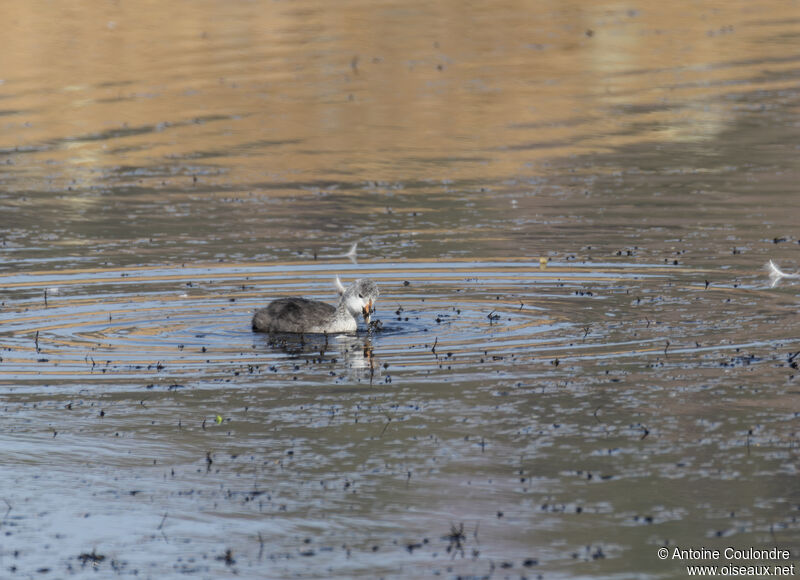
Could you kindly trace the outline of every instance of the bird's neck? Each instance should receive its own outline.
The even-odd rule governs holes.
[[[356,330],[358,325],[357,319],[350,312],[347,308],[344,299],[342,299],[337,306],[328,323],[331,332],[352,332]]]
[[[345,297],[341,297],[335,311],[333,315],[335,319],[347,318],[351,318],[353,317],[347,308],[346,303]]]

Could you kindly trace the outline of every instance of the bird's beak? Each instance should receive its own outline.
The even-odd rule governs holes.
[[[372,300],[370,300],[367,305],[363,307],[362,311],[365,323],[368,324],[370,323],[370,318],[371,314],[373,311],[373,305]]]

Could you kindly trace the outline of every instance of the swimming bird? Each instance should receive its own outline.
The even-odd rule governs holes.
[[[353,333],[359,328],[357,318],[359,314],[363,315],[365,323],[369,324],[371,315],[374,311],[374,304],[379,294],[378,286],[370,279],[357,279],[345,289],[337,275],[335,285],[340,298],[336,307],[326,303],[298,297],[279,298],[270,303],[267,307],[257,310],[252,320],[253,331],[272,333],[324,334]]]

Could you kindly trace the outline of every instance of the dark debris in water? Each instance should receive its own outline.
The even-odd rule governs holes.
[[[389,561],[441,562],[442,577],[519,577],[538,566],[545,573],[551,556],[530,553],[530,538],[541,534],[561,540],[560,527],[599,522],[615,531],[615,542],[572,543],[556,559],[583,562],[617,561],[618,547],[635,546],[642,527],[676,519],[669,509],[635,501],[639,485],[679,484],[702,477],[736,486],[741,497],[759,480],[751,466],[779,479],[796,444],[786,375],[800,363],[794,332],[752,305],[772,298],[745,280],[737,287],[708,273],[656,281],[613,273],[611,281],[580,278],[543,282],[529,275],[495,284],[496,273],[475,279],[488,287],[439,288],[415,278],[406,295],[386,297],[394,314],[386,326],[374,319],[368,333],[328,341],[255,340],[247,330],[248,296],[151,320],[146,309],[113,316],[117,325],[95,331],[101,340],[81,342],[84,328],[79,324],[53,339],[53,331],[41,332],[38,347],[51,361],[38,364],[31,328],[21,329],[17,344],[12,331],[3,368],[58,372],[72,357],[83,385],[66,384],[67,398],[51,387],[11,395],[3,406],[19,405],[19,417],[47,416],[48,424],[41,428],[68,457],[75,435],[103,437],[104,444],[116,434],[140,439],[145,461],[136,460],[135,477],[119,487],[114,500],[134,503],[138,509],[154,500],[153,487],[166,492],[166,502],[180,498],[188,512],[206,510],[234,528],[237,521],[304,521],[339,513],[342,505],[372,508],[385,504],[387,488],[397,508],[437,501],[430,514],[415,514],[426,526],[403,532],[373,528],[368,520],[363,536],[347,539],[341,555]],[[295,571],[320,564],[334,535],[323,529],[312,545],[250,530],[252,543],[231,544],[232,549],[194,538],[181,548],[189,554],[175,569],[210,575],[208,566],[239,573],[238,567],[293,560]],[[799,524],[770,507],[751,508],[742,526],[778,520],[788,534]],[[154,520],[163,524],[152,535],[165,546],[177,545],[177,527],[164,526],[165,505],[156,505]],[[720,450],[700,466],[692,452],[697,441]],[[463,524],[438,520],[438,506],[443,504],[463,519]],[[94,474],[123,480],[127,470],[104,471],[101,464],[90,467]],[[533,508],[514,509],[487,499],[503,496]],[[634,498],[634,506],[620,511],[614,493]],[[82,554],[81,565],[98,565],[105,556]],[[17,431],[27,429],[11,410],[4,415]],[[7,532],[16,533],[13,511],[1,523]],[[120,463],[130,460],[127,446],[113,449]],[[180,518],[180,502],[170,503],[170,521]],[[438,321],[432,342],[423,324]],[[457,490],[478,489],[467,502]],[[50,385],[53,380],[27,379],[29,385]],[[508,532],[511,547],[493,541]],[[226,417],[223,429],[206,417]],[[51,299],[47,317],[63,302]],[[573,291],[596,299],[576,300]],[[442,536],[424,538],[431,528]],[[757,342],[768,329],[770,340]],[[362,375],[349,366],[361,363]]]
[[[451,524],[450,533],[443,537],[448,541],[446,552],[454,558],[459,552],[462,558],[464,556],[464,544],[466,540],[466,536],[464,533],[464,526],[462,522],[458,526]]]
[[[83,567],[89,564],[96,566],[105,560],[106,556],[101,554],[97,554],[95,549],[91,553],[85,552],[80,554],[77,558],[81,563]]]

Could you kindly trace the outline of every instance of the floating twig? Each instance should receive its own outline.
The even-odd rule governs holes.
[[[163,529],[165,521],[166,521],[168,514],[169,513],[165,512],[160,523],[157,528],[157,530],[161,532],[161,534],[167,543],[169,542],[169,541]]]
[[[392,419],[391,417],[387,416],[387,421],[383,428],[381,432],[380,436],[381,438],[387,429]]]
[[[10,502],[6,499],[3,499],[3,500],[6,504],[8,507],[8,508],[3,517],[3,520],[5,520],[8,516],[12,510],[12,506]]]

